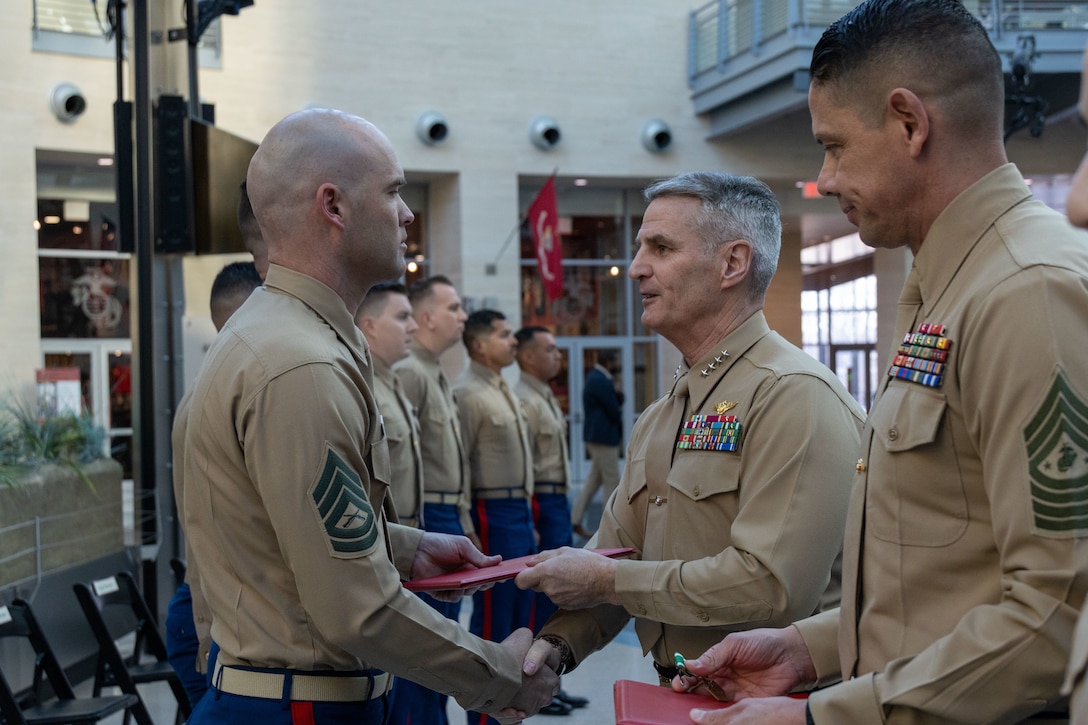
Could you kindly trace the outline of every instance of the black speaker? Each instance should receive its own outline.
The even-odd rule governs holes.
[[[155,115],[155,151],[154,155],[156,202],[156,251],[164,253],[192,253],[195,249],[193,230],[193,211],[189,130],[189,112],[187,100],[179,96],[160,95]]]

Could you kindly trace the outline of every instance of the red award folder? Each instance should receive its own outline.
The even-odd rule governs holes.
[[[701,693],[678,693],[668,687],[627,680],[619,680],[614,683],[614,699],[617,725],[690,725],[691,721],[689,715],[690,710],[695,708],[709,710],[723,709],[732,705],[731,701],[723,702]],[[807,698],[807,694],[802,693],[790,696],[802,699]]]
[[[614,699],[617,725],[690,725],[689,711],[694,708],[713,710],[728,707],[732,702],[721,702],[708,695],[697,693],[678,693],[668,687],[627,680],[619,680],[614,683]]]
[[[527,568],[527,562],[532,556],[525,556],[503,561],[492,567],[462,570],[422,579],[405,582],[404,587],[411,591],[446,591],[470,588],[515,577],[518,573]],[[619,558],[632,554],[635,550],[629,547],[624,548],[594,549],[596,553],[612,558]]]

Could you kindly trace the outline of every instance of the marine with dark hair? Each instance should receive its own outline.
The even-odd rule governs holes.
[[[854,477],[844,545],[842,608],[786,627],[732,635],[687,666],[694,674],[712,678],[736,705],[720,713],[695,712],[694,723],[792,723],[843,724],[1063,722],[1068,718],[1060,691],[1073,628],[1088,589],[1085,563],[1076,556],[1088,531],[1088,342],[1088,239],[1033,195],[1003,149],[1002,63],[984,28],[958,0],[868,0],[827,29],[813,52],[809,101],[814,137],[825,151],[817,188],[836,201],[869,247],[908,248],[915,256],[899,302],[894,350],[867,421]],[[781,695],[841,680],[838,684],[811,693],[807,703]]]
[[[483,553],[510,559],[536,552],[530,505],[533,492],[532,454],[527,422],[520,403],[500,372],[515,361],[516,340],[504,314],[496,310],[482,309],[467,316],[462,338],[470,360],[469,367],[456,383],[453,392],[460,416],[465,451],[469,461],[473,520]],[[507,580],[474,595],[470,631],[486,639],[501,640],[517,628],[530,626],[534,598],[532,592],[522,591]],[[488,718],[480,713],[468,712],[469,725],[484,723]]]

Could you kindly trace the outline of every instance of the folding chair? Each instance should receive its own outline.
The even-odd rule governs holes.
[[[35,653],[34,673],[31,689],[22,706],[0,671],[0,718],[8,725],[59,725],[63,723],[94,723],[123,709],[128,710],[139,703],[138,697],[127,694],[103,697],[76,698],[71,685],[27,602],[18,598],[9,606],[0,606],[0,638],[17,637],[27,640]],[[56,699],[49,699],[43,689],[43,674],[48,685]]]
[[[126,571],[117,575],[92,582],[74,584],[74,590],[99,647],[98,659],[93,693],[98,696],[103,686],[117,686],[125,693],[140,696],[135,685],[164,681],[168,683],[178,703],[176,722],[181,723],[190,717],[191,708],[183,685],[167,659],[166,647],[152,615],[135,581]],[[139,705],[131,709],[140,725],[153,725],[148,711],[141,697]],[[116,642],[130,634],[136,635],[131,655],[123,656]],[[154,659],[146,662],[141,661],[145,651]],[[125,725],[129,722],[126,714]]]

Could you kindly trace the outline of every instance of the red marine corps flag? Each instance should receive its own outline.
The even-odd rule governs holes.
[[[543,282],[546,295],[549,301],[554,301],[562,295],[563,279],[561,264],[562,258],[561,241],[558,229],[557,203],[553,177],[549,178],[528,209],[528,219],[538,262],[540,275]]]

